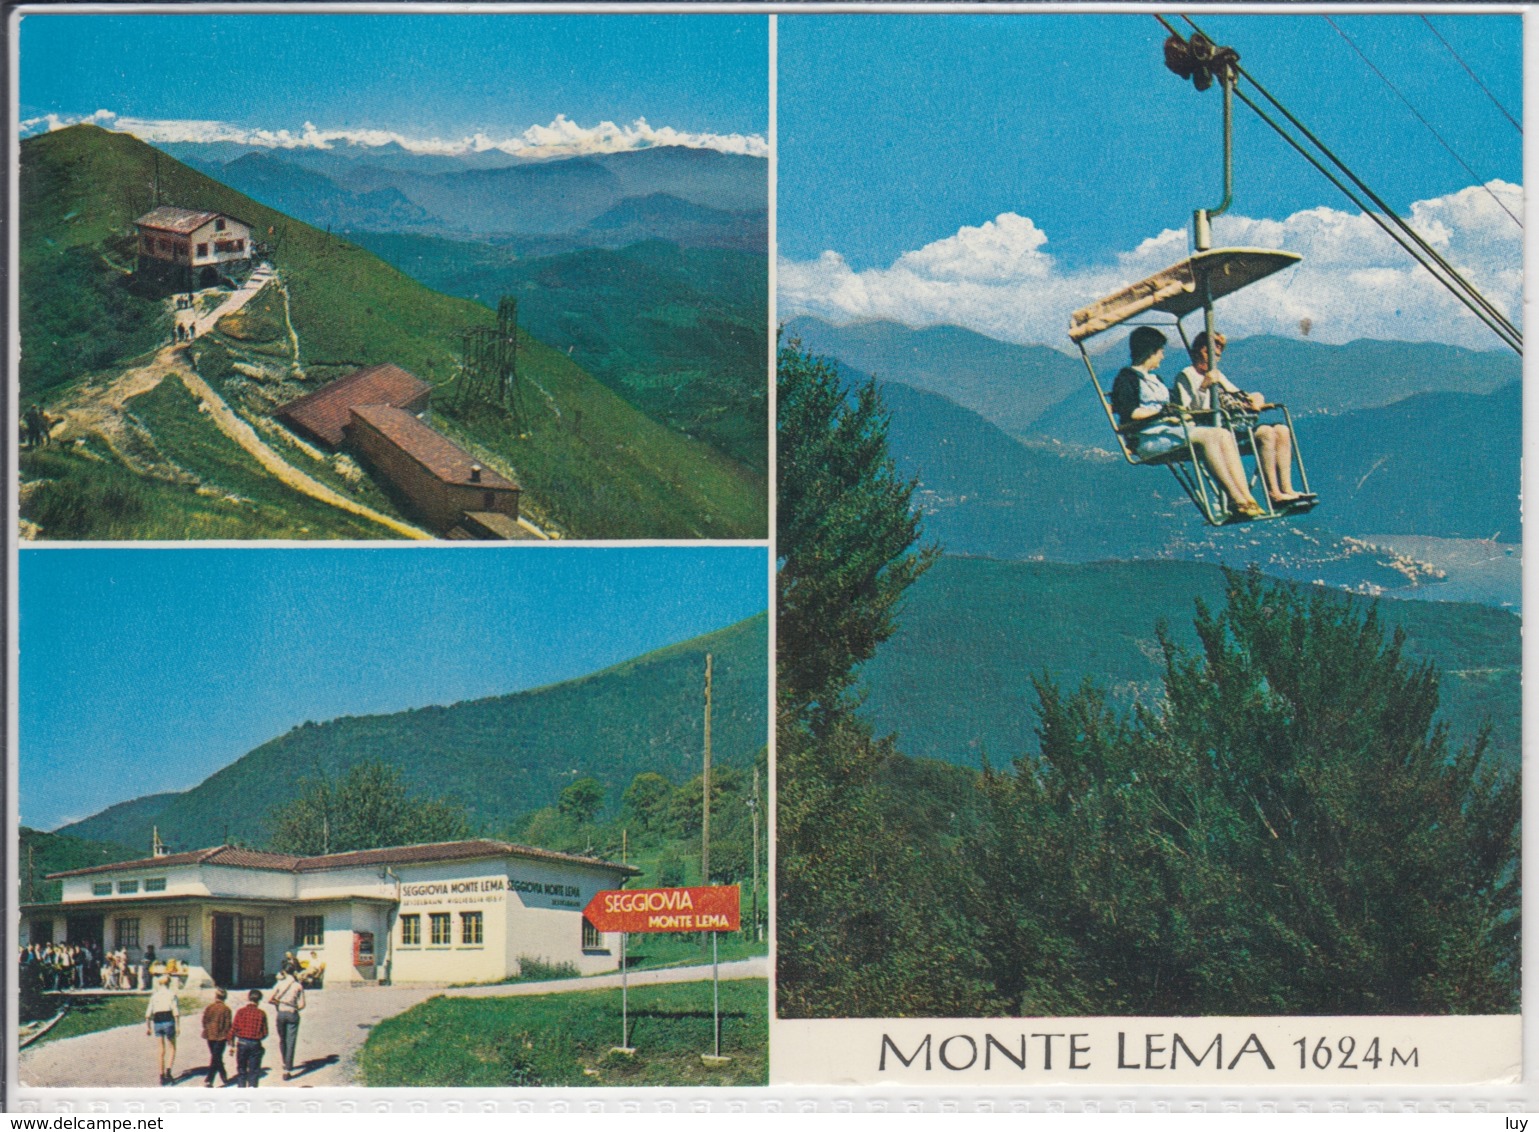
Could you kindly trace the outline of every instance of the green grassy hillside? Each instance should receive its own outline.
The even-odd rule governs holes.
[[[139,847],[141,855],[149,850],[150,842],[144,839],[155,824],[161,812],[179,795],[175,791],[144,796],[112,805],[87,819],[91,823],[88,830],[76,831],[78,836],[97,842]]]
[[[611,808],[638,772],[653,771],[679,783],[697,772],[702,747],[701,700],[705,652],[714,654],[713,748],[716,759],[728,766],[747,766],[767,741],[767,617],[763,616],[644,656],[584,678],[511,695],[383,715],[351,717],[297,727],[249,753],[132,825],[109,810],[61,830],[77,837],[100,838],[108,830],[131,845],[148,845],[152,822],[168,844],[185,849],[233,838],[264,844],[263,815],[297,795],[301,777],[321,771],[335,775],[364,760],[382,760],[399,766],[405,783],[415,794],[456,799],[465,805],[473,825],[498,833],[554,800],[576,778],[589,774],[603,783]]]
[[[126,273],[132,266],[132,220],[152,207],[152,186],[159,180],[161,203],[222,211],[242,219],[278,246],[274,258],[288,288],[301,361],[313,386],[358,366],[392,361],[441,384],[453,378],[463,327],[493,325],[494,314],[478,304],[435,293],[360,248],[262,206],[126,135],[81,125],[27,140],[22,147],[22,396],[43,400],[170,338],[164,308],[135,293]],[[571,535],[582,537],[756,537],[765,530],[766,490],[763,476],[651,420],[597,382],[563,353],[525,335],[520,342],[522,371],[530,382],[528,440],[520,440],[507,419],[490,414],[470,431],[521,482],[534,509]],[[96,462],[83,459],[48,473],[90,480]],[[181,534],[157,530],[157,537],[200,537],[194,529]],[[440,392],[440,402],[452,399],[452,388]]]
[[[1176,641],[1195,648],[1194,601],[1201,598],[1211,609],[1224,606],[1223,575],[1215,566],[1173,561],[1115,562],[1069,565],[945,557],[910,590],[899,630],[863,671],[870,694],[866,711],[880,733],[896,732],[901,751],[975,767],[985,754],[997,766],[1036,749],[1037,702],[1030,678],[1045,671],[1070,689],[1088,677],[1108,688],[1122,707],[1157,694],[1163,669],[1155,627],[1163,618]],[[1456,741],[1469,742],[1487,717],[1494,723],[1493,746],[1497,758],[1516,764],[1520,751],[1520,618],[1487,606],[1436,602],[1385,601],[1378,606],[1383,623],[1406,630],[1410,654],[1442,669],[1442,717],[1450,723]]]
[[[767,1039],[768,986],[762,979],[732,980],[720,984],[721,1052],[730,1059],[722,1068],[704,1068],[700,1056],[714,1050],[712,984],[708,981],[632,988],[629,993],[631,1056],[610,1053],[620,1041],[621,992],[618,988],[512,998],[468,998],[440,995],[376,1026],[358,1056],[364,1083],[378,1087],[686,1086],[691,1087],[764,1085],[768,1080]]]
[[[760,471],[767,466],[767,272],[765,256],[730,250],[689,248],[654,239],[617,250],[594,248],[528,259],[508,248],[421,236],[357,233],[356,241],[432,288],[494,307],[504,293],[518,298],[520,323],[539,339],[565,351],[603,383],[655,419],[708,442],[727,455]]]
[[[138,849],[106,841],[85,839],[65,834],[44,832],[23,826],[19,831],[17,873],[20,886],[19,898],[22,903],[58,901],[61,897],[61,882],[42,879],[53,873],[132,859],[148,854],[148,844]]]

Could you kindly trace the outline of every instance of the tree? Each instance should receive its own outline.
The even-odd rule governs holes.
[[[642,772],[634,777],[622,798],[622,809],[625,816],[636,823],[642,832],[652,833],[661,832],[665,823],[668,805],[674,789],[666,778],[654,772]]]
[[[299,855],[334,853],[397,845],[459,840],[469,836],[469,826],[464,807],[448,799],[423,799],[411,797],[401,779],[399,768],[379,760],[353,764],[340,781],[324,773],[302,781],[300,795],[268,814],[272,850]]]
[[[603,808],[605,797],[604,786],[592,776],[585,776],[574,781],[560,793],[557,805],[558,812],[579,825],[591,823]]]
[[[1117,719],[1093,685],[1069,695],[1040,679],[1042,758],[1018,761],[1012,774],[985,774],[991,830],[979,855],[980,888],[996,897],[980,907],[993,980],[1014,1009],[1024,1013],[1181,1014],[1402,1014],[1510,1012],[1518,1003],[1519,791],[1515,776],[1484,765],[1485,738],[1453,751],[1438,712],[1438,673],[1404,658],[1404,638],[1323,591],[1266,582],[1253,572],[1228,575],[1227,609],[1214,616],[1198,603],[1199,654],[1190,655],[1165,638],[1164,704]]]
[[[833,1016],[964,1015],[985,1011],[993,1004],[981,979],[974,927],[953,915],[949,889],[962,881],[951,854],[931,838],[916,837],[884,790],[882,772],[897,756],[890,741],[877,741],[856,714],[855,672],[894,631],[902,592],[930,565],[935,549],[915,550],[922,523],[911,502],[915,484],[899,479],[886,448],[887,416],[874,381],[849,392],[833,364],[803,354],[794,342],[780,351],[778,369],[779,546],[777,663],[778,841],[778,1010],[785,1017]]]
[[[929,567],[937,550],[914,550],[921,531],[921,517],[911,501],[917,482],[899,479],[886,447],[888,418],[874,379],[850,391],[840,377],[835,363],[805,355],[795,341],[779,351],[777,449],[778,485],[777,529],[779,554],[777,680],[783,715],[789,713],[818,731],[827,731],[840,712],[851,706],[848,696],[857,669],[894,630],[898,603],[905,589]]]

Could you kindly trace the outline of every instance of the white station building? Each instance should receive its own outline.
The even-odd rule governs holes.
[[[582,914],[596,892],[618,888],[641,871],[633,866],[491,840],[473,840],[301,857],[223,846],[51,874],[63,884],[62,903],[23,905],[29,942],[89,942],[96,948],[125,949],[134,962],[152,945],[159,958],[177,958],[190,968],[189,986],[269,986],[287,950],[306,961],[313,950],[326,966],[325,980],[358,984],[491,982],[517,975],[526,960],[572,965],[581,975],[616,970],[619,964],[619,935],[598,933]]]

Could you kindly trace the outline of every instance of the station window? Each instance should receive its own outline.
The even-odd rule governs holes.
[[[226,226],[226,221],[221,218],[215,219],[215,230],[221,232],[225,230]]]
[[[103,882],[94,882],[92,890],[94,896],[104,896],[111,895],[113,891],[113,884],[110,880]]]
[[[420,915],[412,914],[400,916],[401,936],[401,942],[403,946],[421,946],[421,932]]]
[[[430,944],[435,945],[447,945],[451,943],[451,915],[447,913],[430,913]]]
[[[196,257],[201,258],[208,256],[208,243],[199,243],[196,247]]]
[[[166,890],[167,886],[167,882],[166,878],[147,878],[144,882],[144,892],[162,892]]]
[[[188,933],[189,919],[186,914],[166,916],[164,922],[163,947],[188,947]]]
[[[595,950],[603,947],[602,935],[598,930],[585,916],[582,920],[582,949],[587,950]]]
[[[115,920],[115,945],[116,949],[138,948],[140,944],[140,920],[136,917],[121,917]]]
[[[123,880],[118,882],[118,890],[119,894],[128,894],[137,893],[139,889],[139,880]]]
[[[324,945],[324,916],[296,916],[294,922],[294,947],[299,948],[316,948]]]
[[[483,935],[483,912],[466,912],[461,914],[461,941],[463,945],[480,945],[484,942]]]

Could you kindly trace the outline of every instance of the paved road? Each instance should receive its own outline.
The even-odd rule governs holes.
[[[434,996],[497,997],[536,995],[618,987],[619,974],[586,978],[453,989],[410,987],[333,987],[309,994],[298,1041],[299,1077],[283,1082],[276,1035],[267,1040],[262,1087],[346,1086],[357,1083],[356,1056],[372,1026]],[[39,1044],[20,1053],[20,1081],[28,1087],[154,1087],[157,1073],[156,1044],[139,1024]],[[207,1048],[200,1038],[197,1014],[183,1018],[176,1065],[177,1087],[202,1089],[207,1062]],[[630,986],[709,980],[710,965],[631,972]],[[768,978],[768,960],[762,957],[720,964],[721,979]],[[234,1058],[231,1052],[226,1061],[233,1076]]]

